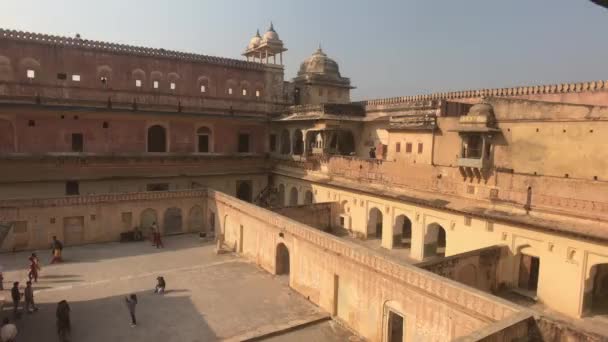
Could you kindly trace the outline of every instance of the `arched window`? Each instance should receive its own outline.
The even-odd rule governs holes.
[[[197,131],[197,151],[200,153],[208,153],[212,151],[211,146],[211,130],[207,127],[200,127]]]
[[[412,225],[411,221],[407,216],[403,215],[399,215],[395,220],[395,224],[393,230],[393,248],[411,248],[412,230]]]
[[[167,152],[166,141],[166,131],[164,127],[159,125],[155,125],[148,128],[148,152]]]
[[[241,200],[248,202],[252,202],[252,185],[251,181],[237,181],[237,190],[236,197]]]

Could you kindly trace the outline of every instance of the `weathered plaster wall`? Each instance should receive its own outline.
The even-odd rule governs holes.
[[[270,209],[280,215],[282,215],[301,223],[326,231],[330,230],[333,226],[336,220],[336,216],[339,211],[339,204],[334,202],[330,202],[326,203],[320,203],[299,205],[294,207],[287,207]]]
[[[281,243],[289,250],[290,276],[290,286],[350,326],[364,337],[372,341],[382,341],[384,337],[386,310],[394,310],[404,315],[407,339],[418,341],[448,341],[468,334],[491,323],[505,318],[517,312],[516,308],[499,299],[412,266],[394,263],[372,251],[271,212],[217,192],[209,190],[208,209],[219,218],[226,245],[231,246],[273,274],[276,270],[276,250]]]
[[[201,231],[211,233],[211,230],[203,219],[205,208],[205,189],[171,192],[154,192],[98,195],[30,200],[18,200],[0,201],[0,223],[26,222],[25,229],[12,229],[3,241],[0,241],[0,251],[7,251],[37,249],[47,249],[50,245],[52,235],[56,236],[67,245],[115,241],[119,240],[120,233],[132,230],[136,226],[140,226],[145,234],[152,221],[156,221],[162,233],[168,233],[165,218],[168,213],[167,209],[174,208],[181,212],[181,226],[173,226],[172,233]],[[80,220],[81,225],[65,224],[75,219]]]

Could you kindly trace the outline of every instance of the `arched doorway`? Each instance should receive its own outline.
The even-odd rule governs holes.
[[[589,276],[585,282],[586,290],[585,288],[584,306],[583,311],[589,315],[608,315],[608,264],[596,264],[591,267]]]
[[[403,215],[398,215],[395,221],[393,236],[393,242],[392,244],[393,248],[411,248],[412,230],[412,225],[411,221],[407,216]]]
[[[289,204],[290,206],[294,206],[298,205],[298,198],[299,196],[298,191],[296,187],[292,187],[290,193],[290,199]]]
[[[427,226],[427,230],[425,236],[424,253],[424,257],[437,256],[445,256],[446,242],[446,232],[444,228],[440,225],[436,223],[432,223]]]
[[[289,275],[290,271],[290,260],[289,251],[287,247],[282,243],[278,243],[276,250],[276,254],[275,275]]]
[[[143,211],[140,215],[140,229],[145,233],[147,233],[154,223],[158,223],[157,213],[154,209],[148,208]]]
[[[248,181],[237,181],[237,190],[236,195],[237,198],[251,203],[252,201],[252,185],[250,180],[246,180]]]
[[[313,199],[313,195],[312,191],[308,190],[307,190],[305,194],[304,204],[312,204],[314,200]]]
[[[172,207],[166,210],[164,214],[163,229],[165,234],[177,234],[182,232],[182,212],[180,208]]]
[[[290,153],[291,151],[291,147],[290,134],[288,130],[287,129],[283,129],[281,133],[280,141],[281,143],[280,150],[281,154],[285,154],[286,155]]]
[[[381,211],[377,208],[372,208],[369,213],[367,236],[368,238],[372,238],[381,239],[382,237],[383,216]]]
[[[294,132],[293,145],[293,154],[296,155],[302,155],[303,153],[304,146],[303,135],[302,131],[300,129],[296,129]]]
[[[167,152],[166,143],[166,131],[164,127],[159,125],[155,125],[148,128],[148,152]]]
[[[278,206],[281,207],[285,206],[285,186],[282,184],[280,184],[278,188]]]
[[[189,231],[199,232],[203,232],[204,230],[204,217],[202,208],[199,206],[196,206],[192,207],[189,213],[188,219],[188,223]]]

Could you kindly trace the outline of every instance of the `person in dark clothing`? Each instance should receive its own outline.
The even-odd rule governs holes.
[[[161,239],[161,235],[157,225],[156,222],[153,222],[152,226],[154,239],[154,244],[156,247],[157,248],[164,248],[164,246]]]
[[[68,336],[71,332],[70,311],[69,303],[65,300],[61,300],[57,305],[56,313],[57,323],[57,331],[60,341],[66,341]]]
[[[13,313],[15,317],[18,317],[18,308],[20,300],[22,296],[22,295],[19,290],[19,282],[14,282],[11,291],[11,295],[14,307],[13,309]]]
[[[160,276],[158,277],[157,278],[157,285],[156,285],[154,293],[163,294],[165,291],[166,284],[164,278],[165,277]]]
[[[52,244],[52,249],[53,257],[51,261],[51,264],[58,263],[62,262],[62,252],[63,246],[61,242],[55,237],[57,236],[53,236],[52,239],[53,239]]]
[[[373,159],[376,159],[376,149],[375,147],[371,147],[369,153],[369,157]]]
[[[34,295],[31,281],[27,281],[26,286],[24,290],[24,304],[25,302],[24,308],[27,314],[28,313],[38,311],[38,309],[35,305],[34,300]]]
[[[128,308],[131,318],[132,322],[131,323],[131,327],[135,327],[137,324],[135,314],[135,310],[137,303],[137,297],[135,294],[131,294],[130,296],[125,298],[126,304]]]

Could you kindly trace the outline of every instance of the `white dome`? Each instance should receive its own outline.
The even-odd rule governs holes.
[[[280,41],[279,37],[275,30],[274,29],[272,22],[267,32],[263,35],[263,40],[267,42],[272,41]]]
[[[251,38],[247,48],[250,49],[257,48],[255,47],[259,46],[262,40],[259,33],[259,30],[258,30],[255,36]]]

